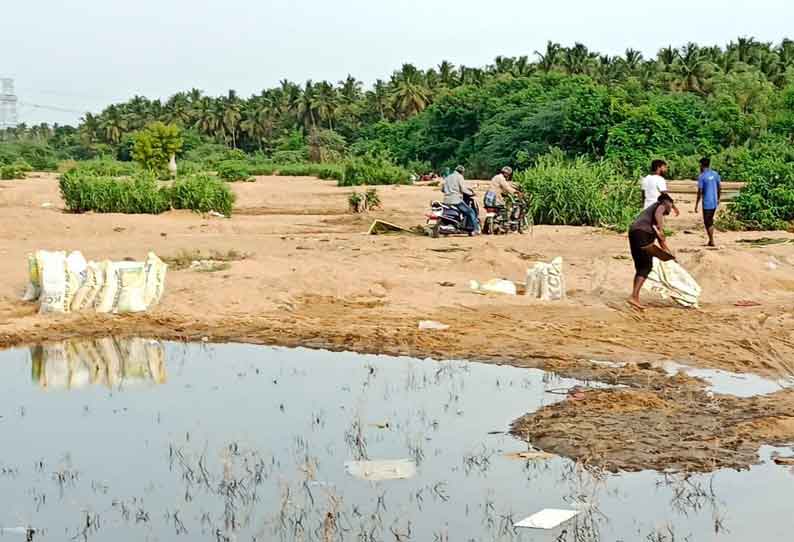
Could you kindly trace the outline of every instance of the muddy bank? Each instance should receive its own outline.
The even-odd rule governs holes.
[[[794,444],[794,390],[781,391],[771,395],[748,398],[741,398],[671,385],[657,390],[635,389],[590,390],[521,418],[512,425],[513,434],[545,450],[578,460],[586,464],[612,471],[636,471],[650,469],[689,472],[709,472],[723,468],[743,469],[759,462],[758,451],[763,444],[780,446]]]

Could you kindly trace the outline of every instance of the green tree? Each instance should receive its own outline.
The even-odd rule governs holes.
[[[181,149],[183,144],[179,128],[175,125],[167,125],[161,122],[154,122],[135,135],[132,154],[134,159],[145,169],[160,175],[166,174],[170,158],[178,153]]]

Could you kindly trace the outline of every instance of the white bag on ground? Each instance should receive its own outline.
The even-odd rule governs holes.
[[[72,301],[71,308],[71,312],[77,312],[88,309],[93,309],[95,302],[104,283],[105,277],[105,270],[99,263],[91,262],[86,266],[85,277],[82,284],[78,289]]]
[[[38,262],[35,254],[28,254],[28,278],[29,282],[22,300],[28,302],[35,301],[39,299],[41,292],[41,283]]]
[[[65,252],[57,252],[37,251],[36,258],[41,279],[40,313],[65,313],[71,310],[72,301],[84,279],[87,264],[81,253],[73,252],[67,257]]]
[[[550,263],[537,262],[533,268],[527,270],[526,287],[525,295],[546,301],[560,300],[566,298],[566,288],[563,270],[563,258],[557,257]]]
[[[167,265],[158,258],[154,253],[150,252],[147,257],[145,264],[145,280],[144,301],[147,308],[151,308],[159,303],[162,297],[165,285],[165,280],[167,269]]]
[[[644,289],[657,293],[664,299],[672,299],[681,306],[692,308],[698,308],[702,289],[690,274],[674,260],[663,262],[654,257],[652,270],[644,285]]]
[[[114,312],[119,314],[128,313],[144,312],[147,308],[144,298],[146,281],[145,264],[136,262],[129,262],[129,266],[124,263],[117,264],[116,274],[118,274],[120,287],[117,297],[117,302],[114,308]]]

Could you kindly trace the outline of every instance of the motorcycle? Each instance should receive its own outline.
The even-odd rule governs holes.
[[[431,211],[426,215],[429,232],[431,237],[437,238],[441,235],[453,235],[460,234],[471,235],[471,233],[466,227],[466,215],[459,210],[456,206],[447,204],[437,201],[431,201]],[[474,192],[470,195],[464,194],[463,199],[464,203],[473,208],[479,218],[479,207],[474,198]]]
[[[483,224],[483,233],[491,235],[505,234],[515,232],[521,234],[531,227],[531,219],[529,215],[529,205],[526,197],[521,194],[515,196],[511,194],[506,194],[507,205],[496,207],[485,207],[486,214]]]

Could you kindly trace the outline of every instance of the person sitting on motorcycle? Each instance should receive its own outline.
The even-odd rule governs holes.
[[[504,194],[517,194],[518,190],[510,181],[512,178],[513,169],[506,165],[499,173],[492,178],[489,188],[484,197],[484,207],[489,208],[493,208],[501,210],[505,207]]]
[[[460,210],[466,218],[466,229],[474,235],[480,235],[480,227],[479,218],[473,208],[468,205],[464,202],[464,194],[471,197],[475,194],[466,184],[464,178],[465,168],[459,165],[452,174],[445,178],[441,190],[444,195],[444,203],[451,206],[454,206]]]

